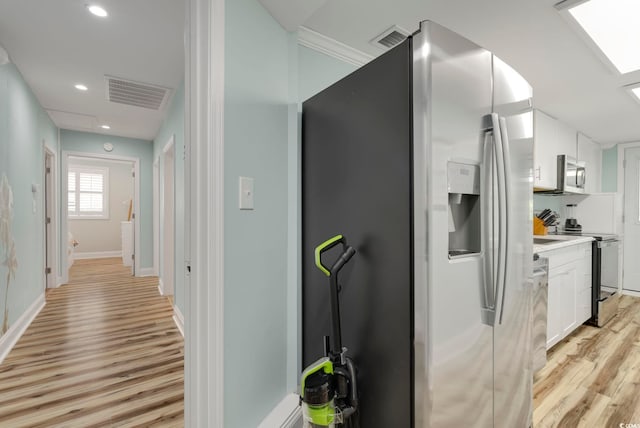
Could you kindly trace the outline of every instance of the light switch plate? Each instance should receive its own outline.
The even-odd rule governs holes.
[[[240,176],[239,179],[239,208],[242,210],[254,210],[254,179],[250,177],[244,177]]]

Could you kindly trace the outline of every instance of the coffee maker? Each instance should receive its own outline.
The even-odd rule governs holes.
[[[582,226],[580,225],[575,217],[575,210],[578,204],[566,204],[566,218],[564,228],[565,232],[569,233],[580,234],[582,231]]]

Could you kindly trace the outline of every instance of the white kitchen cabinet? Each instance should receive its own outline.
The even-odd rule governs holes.
[[[586,175],[585,188],[585,193],[598,193],[601,191],[602,161],[602,150],[600,145],[581,133],[578,133],[577,159],[585,162]]]
[[[564,338],[576,327],[577,321],[576,305],[577,293],[577,262],[573,261],[560,267],[550,270],[549,275],[548,315],[547,334],[547,348],[549,348]]]
[[[547,257],[549,261],[547,322],[547,350],[571,333],[579,326],[589,319],[591,314],[591,243],[587,242],[541,253],[541,257]]]
[[[557,155],[564,154],[576,158],[577,150],[577,131],[566,124],[557,120],[538,110],[534,110],[534,188],[544,190],[555,189],[557,186]]]

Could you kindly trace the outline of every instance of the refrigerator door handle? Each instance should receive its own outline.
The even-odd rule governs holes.
[[[484,264],[483,268],[484,272],[481,297],[481,318],[483,323],[490,326],[494,326],[495,315],[494,306],[494,271],[493,267],[494,259],[494,252],[491,243],[494,235],[493,220],[493,194],[494,172],[495,145],[493,142],[493,133],[491,128],[484,130],[483,163],[484,169],[482,194],[484,203],[483,216],[483,236]]]
[[[500,291],[504,281],[505,272],[506,250],[506,192],[505,162],[504,159],[503,139],[500,124],[499,114],[495,113],[491,113],[491,119],[495,144],[496,162],[497,190],[498,212],[497,218],[498,222],[498,254],[496,266],[494,300],[493,307],[497,314],[499,300],[501,295]]]
[[[484,295],[482,314],[483,322],[492,327],[495,323],[496,308],[499,296],[499,288],[504,280],[504,266],[506,255],[506,246],[504,242],[506,232],[504,225],[506,221],[505,183],[504,154],[498,114],[492,113],[490,117],[492,123],[485,130],[484,147],[485,183],[484,196],[486,205],[484,227],[485,231],[484,238],[485,253],[484,266],[484,279],[483,283]],[[497,228],[497,252],[493,245]],[[498,204],[495,206],[496,195]]]
[[[503,195],[504,215],[501,219],[500,225],[501,231],[501,246],[504,251],[502,255],[502,268],[501,283],[499,287],[500,292],[497,293],[496,298],[501,300],[496,302],[496,309],[499,302],[499,312],[498,323],[502,324],[503,313],[506,290],[506,286],[508,269],[509,241],[509,224],[507,216],[510,211],[510,201],[511,199],[509,183],[511,183],[511,166],[510,147],[507,130],[506,119],[502,116],[499,120],[499,122],[503,159],[502,165],[504,180]]]

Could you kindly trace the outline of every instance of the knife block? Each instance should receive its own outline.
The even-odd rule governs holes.
[[[536,235],[547,235],[547,227],[545,227],[543,221],[537,217],[534,216],[533,221],[533,234]]]

